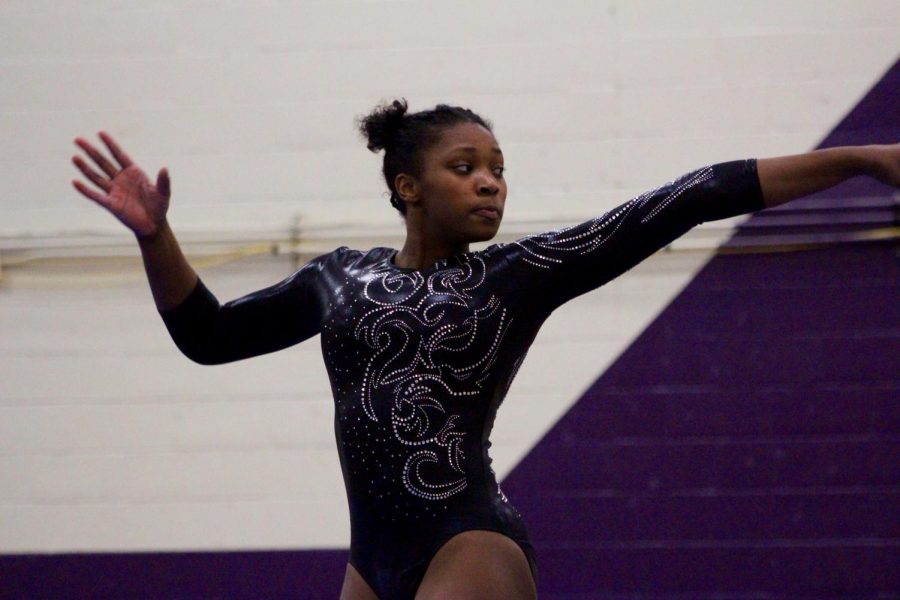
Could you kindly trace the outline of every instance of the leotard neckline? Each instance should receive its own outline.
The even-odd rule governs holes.
[[[394,259],[399,251],[396,249],[384,247],[379,249],[385,251],[385,257],[384,263],[394,270],[405,273],[428,273],[445,268],[449,266],[458,266],[464,264],[468,258],[476,252],[471,251],[458,253],[446,258],[441,259],[429,267],[418,269],[406,267],[402,267],[395,264]]]

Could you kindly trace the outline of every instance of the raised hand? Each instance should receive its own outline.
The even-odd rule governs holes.
[[[155,237],[164,223],[170,197],[170,183],[167,170],[163,168],[158,172],[156,185],[152,184],[147,176],[118,145],[109,134],[102,131],[97,134],[106,145],[119,166],[115,165],[83,138],[77,137],[73,142],[86,152],[103,174],[99,173],[78,155],[72,157],[73,163],[102,193],[77,180],[72,181],[73,186],[83,195],[104,207],[135,233],[139,240],[147,240]]]

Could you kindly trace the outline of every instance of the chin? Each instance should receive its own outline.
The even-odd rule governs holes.
[[[476,232],[471,232],[469,242],[476,242],[487,241],[495,237],[498,230],[498,226],[493,228],[484,230]]]

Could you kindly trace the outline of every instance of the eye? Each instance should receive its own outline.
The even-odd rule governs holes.
[[[505,170],[505,166],[500,165],[494,168],[494,172],[497,177],[503,177]]]
[[[470,173],[472,168],[470,164],[466,163],[461,163],[454,166],[453,169],[461,173]]]

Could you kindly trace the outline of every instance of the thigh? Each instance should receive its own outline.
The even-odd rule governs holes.
[[[377,596],[372,589],[352,565],[348,563],[340,595],[340,600],[379,600]]]
[[[416,595],[416,600],[441,600],[445,599],[466,600],[484,599],[501,600],[535,600],[536,589],[526,556],[520,546],[509,537],[498,532],[482,530],[470,530],[456,535],[440,548],[430,563]]]

